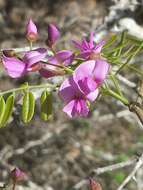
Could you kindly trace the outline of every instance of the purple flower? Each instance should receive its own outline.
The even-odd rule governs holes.
[[[33,19],[29,19],[29,20],[26,27],[26,36],[28,40],[32,42],[35,41],[36,41],[38,34],[37,28],[33,21],[31,20]]]
[[[73,40],[74,41],[72,41],[75,47],[80,50],[80,52],[78,56],[77,57],[77,58],[81,58],[86,60],[90,59],[94,59],[98,58],[102,48],[105,42],[103,41],[100,42],[96,44],[94,42],[94,34],[92,31],[90,34],[89,41],[85,39],[87,38],[83,37],[81,42]]]
[[[93,60],[85,62],[77,67],[74,73],[70,78],[65,80],[62,84],[59,90],[59,94],[61,98],[65,103],[66,104],[63,110],[68,115],[71,117],[80,116],[84,116],[85,118],[88,114],[89,110],[88,104],[87,103],[95,101],[97,97],[99,92],[98,87],[102,84],[106,77],[109,71],[109,64],[105,61],[98,60],[96,61]]]
[[[14,182],[22,181],[25,177],[26,176],[25,173],[18,168],[16,168],[11,171],[11,176]]]
[[[41,67],[42,67],[39,72],[40,72],[41,76],[47,78],[48,78],[58,75],[64,75],[65,73],[63,69],[59,67],[61,66],[59,65],[63,66],[61,65],[67,66],[71,64],[74,58],[74,54],[71,51],[67,50],[63,50],[56,52],[54,56],[50,56],[48,59],[48,63],[50,64],[42,64]]]
[[[72,75],[70,78],[65,80],[62,84],[59,90],[59,94],[62,99],[65,103],[66,104],[63,110],[69,117],[84,116],[85,118],[88,114],[89,110],[87,103],[87,99],[85,95],[81,92],[77,85],[74,81]]]
[[[38,48],[38,49],[24,53],[24,57],[21,59],[20,59],[16,57],[8,57],[4,55],[2,57],[2,61],[5,68],[8,73],[8,75],[12,77],[13,78],[17,78],[21,77],[27,73],[27,72],[31,71],[35,71],[35,67],[39,68],[40,63],[39,62],[46,57],[47,53],[46,49],[42,48]]]
[[[49,24],[48,27],[48,34],[47,45],[51,48],[59,38],[60,34],[60,33],[56,26],[52,24]]]

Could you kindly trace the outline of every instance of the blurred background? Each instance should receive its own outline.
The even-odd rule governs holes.
[[[8,126],[0,131],[0,182],[3,183],[9,179],[9,172],[16,166],[22,169],[28,175],[28,180],[19,186],[20,189],[43,190],[70,190],[78,182],[89,174],[91,170],[100,167],[126,160],[143,151],[143,132],[140,124],[136,116],[128,111],[123,105],[111,98],[102,98],[92,106],[92,111],[88,118],[70,119],[61,111],[63,105],[55,92],[53,95],[54,108],[53,119],[47,122],[42,122],[39,118],[39,106],[37,101],[35,116],[32,121],[28,126],[24,126],[19,118],[20,110],[20,105],[16,104],[15,110],[12,116],[12,119]],[[65,48],[72,49],[70,42],[71,39],[80,39],[82,34],[87,34],[91,31],[95,31],[96,35],[95,38],[98,40],[115,32],[119,32],[127,28],[130,34],[143,39],[143,5],[142,1],[132,0],[36,0],[0,0],[0,48],[14,48],[27,46],[27,42],[25,38],[25,26],[28,18],[32,17],[39,30],[39,39],[37,44],[45,46],[44,42],[47,36],[47,27],[48,23],[52,22],[57,24],[61,31],[61,38],[58,44],[58,48]],[[14,88],[27,81],[31,84],[37,84],[48,81],[42,78],[37,74],[31,74],[18,80],[12,79],[6,74],[2,67],[0,69],[0,90],[4,90]],[[115,190],[133,167],[129,168],[103,174],[96,177],[105,190]],[[136,98],[136,90],[139,78],[132,73],[128,73],[127,78],[130,82],[123,81],[124,78],[121,74],[121,85],[125,92],[131,100]],[[129,183],[128,189],[136,189],[136,183]],[[89,187],[85,187],[81,189],[89,189]],[[142,62],[140,66],[142,70]],[[142,173],[139,177],[143,177]]]

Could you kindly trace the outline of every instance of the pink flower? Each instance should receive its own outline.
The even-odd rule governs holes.
[[[8,73],[8,75],[12,77],[13,78],[17,78],[21,77],[27,73],[27,72],[32,71],[34,70],[32,69],[36,67],[34,66],[39,66],[40,63],[39,62],[46,57],[47,53],[46,49],[42,48],[38,48],[38,49],[24,53],[24,55],[22,59],[20,59],[16,57],[8,57],[4,55],[2,57],[2,61],[5,68]]]
[[[25,177],[26,176],[25,173],[18,168],[16,168],[11,171],[11,176],[14,182],[22,181]]]
[[[59,94],[61,98],[65,103],[66,104],[63,110],[68,115],[71,117],[80,116],[84,116],[85,118],[88,114],[89,110],[88,104],[87,103],[95,101],[97,97],[99,92],[98,87],[102,84],[106,77],[109,71],[109,64],[105,61],[98,60],[96,61],[93,60],[85,62],[77,67],[74,73],[70,78],[65,80],[62,84],[59,90]]]
[[[41,76],[47,78],[48,78],[59,75],[64,75],[65,73],[63,69],[62,70],[62,66],[60,69],[60,65],[63,66],[61,65],[67,66],[71,64],[74,58],[74,54],[69,50],[62,50],[57,52],[56,52],[54,56],[50,56],[48,59],[48,63],[50,64],[42,64],[42,67],[39,72],[40,72]],[[51,64],[53,65],[50,65]]]
[[[26,27],[26,36],[28,40],[32,42],[35,41],[36,41],[38,35],[37,28],[33,21],[31,20],[33,19],[29,19],[29,20]]]
[[[90,97],[90,91],[92,95],[92,92],[102,84],[106,77],[109,71],[110,65],[104,60],[98,59],[96,60],[91,60],[87,61],[82,64],[81,64],[76,68],[74,73],[73,76],[74,80],[78,86],[81,91],[86,94],[89,94]],[[94,95],[93,97],[90,98],[94,98]]]
[[[59,94],[62,99],[65,103],[66,104],[64,108],[63,109],[64,112],[70,117],[82,116],[86,117],[88,115],[89,109],[87,104],[87,100],[86,96],[82,93],[74,81],[72,75],[70,78],[65,80],[62,84],[59,90]]]
[[[75,47],[80,50],[80,52],[78,56],[77,57],[77,58],[81,58],[86,60],[91,59],[98,57],[105,42],[103,41],[100,42],[96,44],[94,42],[94,34],[92,31],[90,34],[89,41],[85,39],[87,38],[83,37],[81,42],[73,40],[74,41],[72,41]]]
[[[52,24],[49,24],[48,27],[48,34],[47,45],[51,48],[59,38],[60,34],[60,33],[56,26]]]

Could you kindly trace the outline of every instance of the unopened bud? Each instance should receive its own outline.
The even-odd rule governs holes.
[[[26,27],[26,36],[29,41],[33,42],[37,40],[38,35],[37,28],[35,24],[32,20],[33,19],[29,19],[29,20]]]
[[[16,168],[11,171],[11,176],[14,182],[15,181],[16,182],[24,180],[25,176],[25,173],[18,168]]]
[[[89,178],[89,182],[90,188],[92,190],[102,190],[102,188],[100,184],[93,179],[91,178]]]
[[[56,26],[52,24],[49,24],[48,27],[48,39],[46,41],[47,46],[51,48],[55,43],[58,39],[60,35],[60,33]]]

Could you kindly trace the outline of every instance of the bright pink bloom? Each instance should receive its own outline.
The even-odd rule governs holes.
[[[91,58],[95,56],[93,55],[96,55],[100,54],[102,48],[105,42],[103,41],[100,42],[96,44],[94,42],[94,34],[92,31],[90,34],[89,41],[85,39],[87,38],[83,37],[81,42],[73,40],[74,41],[72,41],[75,47],[80,50],[80,54],[76,57],[79,58],[81,58],[86,60],[91,59],[93,59]]]
[[[84,93],[89,94],[91,92],[92,92],[102,84],[106,77],[109,71],[110,66],[106,61],[99,59],[97,60],[91,60],[87,61],[82,64],[79,65],[76,69],[73,75],[74,80],[78,86],[80,90]]]
[[[32,41],[36,41],[38,34],[37,28],[33,21],[31,20],[33,19],[29,19],[29,20],[26,27],[26,36],[28,40],[34,42]]]
[[[105,61],[98,60],[96,61],[93,60],[85,62],[77,67],[74,73],[70,78],[65,80],[62,84],[59,90],[59,94],[65,103],[66,104],[63,110],[66,113],[71,117],[78,116],[84,116],[84,117],[88,115],[89,109],[87,105],[87,101],[90,102],[94,102],[97,97],[99,92],[98,87],[102,84],[106,77],[109,71],[109,64]]]
[[[74,58],[74,54],[69,50],[61,50],[63,51],[58,51],[54,56],[50,56],[48,59],[48,63],[50,64],[42,64],[42,67],[40,71],[39,71],[42,77],[48,78],[59,75],[64,75],[65,73],[62,68],[56,66],[60,65],[58,66],[62,65],[67,66],[71,64]],[[51,64],[53,65],[50,65]]]
[[[16,168],[11,171],[11,176],[14,181],[15,182],[22,181],[25,177],[26,176],[25,173],[18,168]]]
[[[32,71],[33,71],[33,67],[35,67],[35,64],[40,64],[39,62],[46,57],[47,53],[46,49],[42,48],[38,48],[38,49],[24,53],[24,57],[21,59],[13,57],[7,57],[4,55],[3,54],[2,61],[4,66],[8,73],[8,75],[12,77],[13,78],[17,78],[21,77],[27,73],[27,72]]]
[[[54,24],[49,24],[48,27],[48,34],[47,45],[51,48],[59,38],[60,34],[59,30],[57,28]]]

